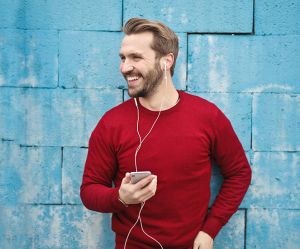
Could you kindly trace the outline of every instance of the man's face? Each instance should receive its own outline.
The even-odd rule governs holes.
[[[128,84],[128,93],[130,97],[145,97],[150,96],[154,94],[162,80],[163,76],[163,72],[160,66],[159,59],[155,59],[155,51],[149,46],[152,42],[153,38],[153,34],[149,32],[146,32],[138,34],[126,35],[123,40],[121,45],[120,54],[121,62],[120,66],[120,70]]]

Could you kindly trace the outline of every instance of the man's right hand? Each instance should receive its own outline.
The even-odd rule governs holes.
[[[157,186],[157,176],[153,175],[148,176],[138,182],[134,184],[131,183],[131,177],[129,173],[126,173],[126,174],[122,181],[119,191],[119,197],[124,203],[129,204],[136,204],[144,202],[154,196],[156,192]]]

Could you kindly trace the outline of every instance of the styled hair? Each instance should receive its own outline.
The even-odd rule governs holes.
[[[123,31],[126,35],[137,34],[145,32],[151,32],[153,35],[153,41],[151,45],[150,45],[152,49],[156,52],[156,58],[160,59],[161,57],[171,53],[174,55],[174,62],[171,68],[170,68],[172,77],[173,75],[179,48],[178,45],[178,38],[176,34],[168,27],[161,22],[155,21],[139,18],[130,18],[123,27]]]

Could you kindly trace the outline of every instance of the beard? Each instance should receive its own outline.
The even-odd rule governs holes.
[[[131,75],[138,75],[142,78],[143,82],[141,86],[132,87],[128,86],[128,94],[129,96],[134,98],[141,97],[147,97],[152,95],[156,92],[157,88],[158,87],[163,76],[163,72],[160,66],[159,62],[155,62],[154,67],[154,68],[149,70],[145,75],[141,75],[141,74],[134,71],[129,74],[124,75],[124,76],[126,80],[126,76]]]

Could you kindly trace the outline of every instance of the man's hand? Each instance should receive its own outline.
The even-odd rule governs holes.
[[[193,249],[212,249],[213,247],[213,239],[206,233],[202,231],[200,231],[196,237],[194,241]]]
[[[130,183],[131,178],[129,173],[126,173],[126,174],[122,181],[119,191],[119,197],[124,203],[129,204],[136,204],[144,202],[154,196],[157,188],[157,176],[153,175],[148,176],[138,182],[134,184]]]

